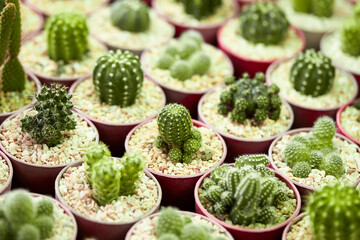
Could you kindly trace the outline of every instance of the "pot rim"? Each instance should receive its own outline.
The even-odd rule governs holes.
[[[289,232],[291,226],[295,223],[299,221],[307,215],[306,212],[304,212],[300,214],[290,222],[289,223],[285,228],[282,235],[282,240],[286,240],[287,233]]]
[[[356,100],[360,100],[360,98],[356,99],[355,99],[348,103],[344,105],[337,111],[336,118],[336,122],[337,126],[341,132],[341,134],[348,138],[352,141],[358,145],[360,145],[360,141],[355,139],[355,138],[348,133],[346,132],[341,123],[341,115],[344,110],[349,106],[353,104]]]
[[[147,167],[145,168],[155,176],[163,177],[171,179],[187,179],[196,178],[200,177],[205,174],[212,171],[214,168],[222,164],[225,160],[227,153],[227,147],[223,138],[216,132],[205,124],[199,121],[192,119],[192,121],[194,125],[198,125],[200,127],[204,127],[209,129],[212,130],[221,142],[222,144],[223,153],[221,157],[214,166],[206,170],[206,171],[191,175],[172,175],[161,173]],[[131,138],[135,131],[144,125],[156,119],[150,119],[136,126],[127,134],[125,142],[125,149],[127,153],[129,150],[129,142]]]
[[[9,159],[1,150],[0,153],[0,157],[4,159],[9,168],[9,174],[8,178],[6,182],[0,189],[0,194],[3,194],[6,188],[7,189],[9,187],[12,182],[13,176],[13,167],[10,160]]]

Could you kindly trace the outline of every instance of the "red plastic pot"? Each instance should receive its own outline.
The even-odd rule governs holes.
[[[346,132],[341,123],[341,115],[342,113],[347,107],[352,105],[356,100],[353,100],[345,105],[342,106],[338,111],[336,115],[337,132],[343,135],[348,138],[359,146],[360,146],[360,141],[356,139],[348,133]],[[356,99],[359,100],[360,100],[360,99]]]
[[[79,239],[83,239],[85,237],[93,237],[99,240],[116,240],[123,239],[128,231],[135,223],[141,219],[146,217],[158,211],[159,209],[162,196],[162,190],[158,182],[154,176],[149,172],[145,169],[145,174],[155,182],[158,190],[158,199],[156,205],[146,214],[142,216],[131,221],[105,222],[100,221],[93,218],[88,217],[81,214],[76,210],[68,205],[64,200],[61,195],[59,189],[59,182],[63,175],[67,170],[68,168],[73,167],[79,166],[84,162],[81,160],[72,163],[61,171],[58,175],[56,179],[55,186],[55,193],[56,199],[68,208],[74,215],[78,225],[79,231]]]
[[[153,169],[145,168],[154,175],[159,182],[164,193],[162,205],[169,205],[178,207],[181,209],[188,209],[194,206],[194,199],[193,190],[198,179],[203,175],[209,172],[217,166],[221,165],[224,161],[226,157],[227,152],[227,148],[225,142],[219,134],[215,132],[216,136],[220,139],[223,147],[223,154],[221,158],[217,164],[212,168],[204,172],[193,175],[179,176],[170,175],[154,171]],[[139,125],[129,132],[126,138],[125,144],[125,148],[128,153],[129,149],[129,142],[131,137],[135,131],[152,120],[149,120]],[[203,127],[210,128],[202,123],[196,120],[192,120],[194,127]]]
[[[22,42],[24,42],[29,39],[30,39],[39,33],[43,29],[45,20],[44,19],[43,15],[41,13],[34,9],[29,7],[30,10],[31,9],[38,17],[40,22],[38,28],[35,30],[26,34],[23,33],[22,36]],[[24,3],[25,7],[28,7],[28,5]]]
[[[290,100],[286,99],[286,96],[283,96],[288,103],[289,103],[293,110],[295,118],[294,123],[294,127],[298,128],[303,127],[312,127],[314,122],[321,116],[325,115],[330,117],[335,118],[337,110],[341,107],[342,104],[337,105],[339,106],[324,108],[319,108],[303,106]],[[291,58],[283,59],[276,62],[271,65],[268,69],[266,73],[266,80],[268,84],[272,84],[271,83],[270,77],[275,68],[276,68],[281,64],[287,61],[291,61]],[[352,81],[355,88],[355,93],[348,102],[351,102],[356,96],[358,91],[358,87],[355,79],[350,73],[346,73]],[[340,70],[343,71],[340,67],[335,67]]]
[[[62,169],[69,164],[51,165],[40,165],[29,163],[19,159],[8,152],[0,141],[0,150],[4,152],[10,159],[14,169],[14,181],[19,185],[24,188],[29,189],[34,192],[42,193],[47,194],[54,194],[54,183],[57,176]],[[99,136],[97,130],[94,125],[81,114],[77,113],[80,117],[84,119],[91,128],[93,128],[96,133],[95,141],[98,142],[99,140]],[[22,112],[11,115],[5,121],[10,120],[16,117],[16,116]],[[4,122],[0,126],[0,133],[4,126]]]
[[[234,239],[230,233],[222,226],[213,220],[202,215],[198,214],[192,212],[180,211],[181,215],[185,215],[191,217],[199,216],[200,217],[204,220],[205,220],[213,224],[217,227],[221,229],[226,236],[228,240],[234,240]],[[132,240],[131,237],[134,232],[138,227],[141,223],[147,219],[152,219],[160,215],[160,213],[156,213],[149,216],[136,223],[137,224],[133,225],[126,235],[125,240]]]
[[[263,72],[265,73],[269,66],[273,63],[279,59],[263,60],[258,60],[252,59],[247,56],[241,56],[234,52],[224,44],[221,37],[222,31],[225,25],[219,29],[217,35],[218,45],[221,50],[229,57],[232,62],[235,69],[235,76],[241,77],[243,73],[248,72],[252,78],[257,72]],[[302,47],[292,56],[295,56],[304,50],[306,41],[303,33],[297,28],[291,25],[291,29],[293,29],[302,42]]]
[[[10,191],[12,184],[13,172],[13,168],[11,163],[7,156],[2,152],[0,150],[0,158],[4,159],[9,168],[9,175],[7,180],[5,184],[5,185],[0,188],[0,195],[1,195],[9,191]]]
[[[282,240],[287,240],[287,235],[292,225],[296,223],[302,219],[306,216],[306,213],[303,213],[301,214],[294,219],[293,220],[292,222],[291,222],[286,226],[282,235],[282,239],[281,237]]]
[[[292,216],[288,218],[285,222],[275,226],[263,229],[250,229],[246,228],[236,227],[220,220],[215,217],[206,210],[202,205],[199,198],[199,190],[205,178],[209,176],[212,172],[209,172],[202,176],[196,184],[194,193],[195,197],[195,206],[196,212],[209,218],[213,220],[221,225],[230,232],[235,239],[258,240],[278,240],[287,224],[288,224],[299,214],[301,206],[301,198],[299,193],[295,186],[283,175],[275,171],[275,176],[285,183],[294,193],[297,202],[295,211]],[[230,165],[233,166],[233,164]]]
[[[135,122],[129,123],[122,123],[124,124],[116,123],[111,123],[102,121],[94,118],[84,113],[75,106],[75,110],[83,115],[93,123],[96,127],[99,132],[101,142],[102,141],[110,147],[113,156],[121,156],[124,151],[124,142],[128,133],[135,127],[140,124],[151,119],[155,118],[158,114],[155,114],[143,120]],[[90,77],[83,77],[77,81],[73,84],[69,91],[70,93],[74,93],[75,88],[83,81]],[[166,100],[165,95],[161,90],[162,98],[162,106],[166,106],[165,105]]]
[[[294,135],[303,132],[308,132],[312,131],[312,128],[301,128],[299,129],[295,129],[287,132],[276,138],[271,145],[268,152],[270,163],[270,167],[274,169],[278,172],[281,172],[276,165],[272,157],[273,150],[276,144],[281,140],[283,136],[288,135]],[[291,179],[284,175],[287,180],[292,182],[296,187],[299,191],[303,200],[307,196],[315,191],[315,188],[302,184]],[[336,137],[342,139],[340,140],[346,141],[351,144],[355,144],[355,143],[346,137],[340,134],[336,133]],[[360,181],[360,179],[358,179],[354,184],[355,187]],[[357,145],[357,149],[360,154],[360,149]]]

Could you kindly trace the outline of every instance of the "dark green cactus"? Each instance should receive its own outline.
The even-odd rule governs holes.
[[[216,13],[217,9],[222,6],[222,0],[203,0],[199,1],[189,0],[178,0],[183,6],[186,13],[193,16],[195,18],[200,20],[204,18],[208,17]]]
[[[334,5],[334,0],[292,0],[292,5],[293,9],[297,12],[312,14],[319,17],[330,17],[333,15]]]
[[[121,107],[127,107],[134,104],[140,93],[144,80],[144,76],[138,56],[135,55],[127,51],[123,52],[119,50],[115,52],[111,51],[99,58],[93,72],[93,81],[95,89],[99,96],[101,101],[111,105],[117,105]]]
[[[239,17],[240,23],[240,30],[242,37],[249,41],[253,43],[261,43],[267,45],[276,45],[280,43],[287,37],[290,25],[284,13],[275,3],[268,2],[266,3],[258,3],[252,4],[248,6],[241,12]]]
[[[304,53],[300,53],[295,59],[290,71],[290,80],[292,84],[294,89],[304,95],[309,95],[315,97],[323,95],[327,93],[332,89],[335,76],[335,68],[332,64],[331,59],[325,56],[320,52],[316,52],[313,48]]]
[[[360,56],[360,43],[359,45],[360,39],[360,17],[358,18],[351,18],[344,20],[340,29],[341,48],[343,52],[352,56],[356,57]]]
[[[54,209],[53,203],[50,200],[46,199],[41,199],[37,204],[37,214],[38,216],[42,215],[47,216],[52,216],[54,211],[53,209]]]

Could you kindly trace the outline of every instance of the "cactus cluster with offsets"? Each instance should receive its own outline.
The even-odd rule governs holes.
[[[292,0],[292,5],[293,9],[297,12],[315,15],[314,16],[327,18],[332,16],[334,11],[334,4],[335,0]]]
[[[340,29],[340,33],[341,47],[343,52],[349,55],[356,57],[360,56],[360,43],[359,45],[360,39],[360,3],[358,3],[354,9],[354,11],[353,16],[349,18],[344,20],[342,24]]]
[[[209,56],[202,50],[203,40],[202,35],[196,31],[190,30],[185,32],[180,36],[179,40],[175,41],[175,40],[167,46],[157,62],[157,67],[164,70],[169,70],[172,77],[180,81],[184,81],[190,79],[194,75],[203,75],[207,73],[211,65],[211,60]]]
[[[249,41],[253,43],[261,43],[267,45],[276,45],[280,43],[287,37],[289,29],[290,24],[283,11],[274,3],[268,2],[264,3],[258,3],[252,4],[248,6],[243,10],[239,16],[240,26],[240,33],[242,37]]]
[[[29,192],[19,189],[21,190],[15,190],[6,194],[0,208],[0,239],[8,240],[12,239],[17,240],[44,240],[49,238],[52,236],[55,222],[54,217],[54,207],[52,201],[45,198],[41,199],[37,199],[32,197]]]
[[[53,84],[49,87],[43,86],[40,93],[35,96],[37,102],[34,107],[36,111],[36,115],[27,115],[21,119],[21,128],[23,132],[29,133],[35,142],[41,144],[45,144],[49,147],[53,147],[61,143],[64,136],[65,131],[73,130],[76,126],[76,122],[73,115],[72,109],[73,105],[71,101],[72,95],[68,93],[66,87],[57,84]]]
[[[111,105],[117,105],[121,107],[127,107],[134,104],[140,94],[144,79],[144,74],[140,65],[139,57],[128,51],[122,52],[120,49],[115,52],[111,50],[97,60],[97,63],[93,71],[93,82],[97,93],[101,101]]]
[[[282,102],[278,94],[280,89],[273,83],[269,88],[265,82],[265,77],[263,73],[258,73],[252,80],[246,72],[241,78],[235,81],[234,77],[225,78],[225,84],[229,86],[220,94],[220,102],[218,106],[218,112],[223,115],[226,115],[230,112],[232,120],[239,123],[243,123],[247,119],[253,119],[255,123],[260,123],[269,118],[273,120],[279,119],[280,115]]]
[[[176,0],[176,1],[181,3],[184,7],[184,11],[188,14],[199,20],[203,19],[212,15],[216,13],[217,9],[221,7],[224,1],[220,0],[203,0],[199,1],[189,0]]]
[[[145,160],[143,156],[140,152],[131,152],[125,153],[123,157],[119,159],[113,159],[107,146],[103,143],[97,144],[97,143],[90,147],[86,154],[84,159],[88,185],[89,184],[92,189],[92,197],[98,204],[102,206],[112,202],[121,196],[126,196],[134,194],[142,173],[144,172]]]
[[[269,161],[268,157],[263,154],[255,154],[251,155],[244,155],[237,157],[234,168],[227,165],[223,165],[215,168],[209,177],[204,179],[199,196],[201,201],[206,201],[211,204],[206,204],[207,210],[218,218],[223,219],[228,215],[233,224],[247,226],[259,223],[269,226],[286,220],[281,218],[283,217],[277,209],[279,204],[283,204],[288,201],[291,201],[292,191],[287,187],[285,183],[281,181],[275,176],[274,172],[268,169]]]
[[[315,122],[311,133],[304,135],[300,135],[298,134],[292,137],[283,152],[284,158],[288,166],[292,168],[293,174],[295,177],[304,178],[308,177],[312,170],[313,169],[317,169],[325,171],[326,175],[331,175],[339,179],[345,172],[343,160],[340,155],[339,150],[334,147],[333,140],[334,139],[336,130],[334,121],[329,117],[321,117]]]

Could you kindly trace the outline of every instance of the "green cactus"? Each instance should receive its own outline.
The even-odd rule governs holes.
[[[307,162],[298,162],[292,167],[293,173],[293,175],[296,177],[303,178],[307,178],[311,172],[311,165]]]
[[[324,155],[321,151],[317,150],[314,150],[310,152],[309,161],[309,162],[311,166],[311,168],[315,168],[317,169],[319,168],[321,163],[324,159]]]
[[[235,194],[240,183],[242,178],[241,176],[241,172],[240,170],[236,168],[232,168],[227,172],[226,179],[227,190],[230,191],[231,194],[235,195]]]
[[[17,234],[16,240],[40,240],[41,238],[40,232],[38,228],[31,224],[24,224],[20,229]]]
[[[242,155],[235,159],[235,166],[240,168],[246,166],[252,166],[261,165],[268,166],[269,164],[269,160],[266,154],[252,154],[250,155]]]
[[[359,18],[353,18],[345,19],[342,24],[340,30],[340,32],[341,48],[343,52],[352,56],[356,57],[360,56],[360,43],[359,45],[360,40],[360,16],[359,17]],[[359,16],[360,12],[359,10]]]
[[[235,200],[235,204],[234,205],[239,208],[246,208],[250,205],[254,204],[254,203],[257,199],[258,195],[259,197],[261,187],[260,182],[260,177],[258,174],[254,173],[250,173],[243,178],[238,187],[234,195]]]
[[[203,19],[212,15],[216,13],[217,9],[221,7],[224,1],[220,0],[203,0],[199,1],[189,0],[179,0],[179,2],[183,5],[184,9],[185,12],[190,15],[199,20]]]
[[[360,19],[360,3],[357,3],[354,8],[353,11],[353,16],[358,19]]]
[[[189,40],[187,39],[193,40],[197,43],[199,47],[201,47],[203,42],[204,42],[204,40],[202,36],[198,31],[192,30],[188,30],[184,32],[183,32],[180,37],[180,40]]]
[[[170,71],[171,77],[178,79],[180,81],[184,81],[190,79],[192,76],[192,72],[191,65],[187,62],[183,60],[178,60],[174,62],[175,63],[171,66]]]
[[[340,156],[336,153],[332,153],[327,155],[326,155],[324,159],[321,163],[319,167],[320,170],[324,170],[326,173],[326,175],[332,175],[336,177],[336,178],[340,178],[341,176],[345,174],[345,169],[343,161]]]
[[[323,17],[327,18],[332,16],[333,14],[334,4],[334,0],[292,0],[292,5],[293,9],[297,12],[312,14],[319,17]]]
[[[211,160],[213,156],[213,154],[211,150],[210,149],[206,149],[201,155],[201,160],[206,161]]]
[[[52,215],[50,216],[39,216],[33,221],[34,226],[38,228],[40,233],[40,238],[42,239],[46,239],[51,237],[53,233],[54,221]]]
[[[145,160],[141,152],[128,152],[130,153],[125,153],[123,157],[121,159],[121,165],[123,166],[120,171],[121,173],[120,195],[130,195],[134,193],[137,186],[138,181],[140,178],[140,173],[144,172]]]
[[[189,61],[192,68],[192,73],[195,75],[204,75],[209,69],[211,65],[211,61],[209,56],[204,53],[200,51],[198,51],[198,52],[192,55]]]
[[[173,234],[177,236],[179,236],[184,226],[183,218],[181,216],[179,212],[178,212],[174,209],[170,207],[166,208],[161,209],[161,215],[160,213],[156,226],[156,233],[158,237],[160,237],[165,234]]]
[[[148,30],[150,26],[150,22],[149,8],[144,2],[137,0],[125,0],[121,1],[118,1],[111,5],[111,13],[110,17],[112,24],[122,30],[127,31],[138,33],[140,32],[144,32]]]
[[[171,55],[167,53],[164,53],[159,59],[157,63],[157,67],[160,69],[164,69],[165,70],[170,69],[170,68],[173,64],[175,62],[175,58]]]
[[[185,225],[180,236],[180,240],[208,240],[211,236],[207,227],[195,223],[192,223]]]
[[[5,221],[7,220],[1,219],[0,220],[0,239],[8,239],[11,238],[7,235],[9,235],[9,226],[7,222]]]
[[[192,39],[183,38],[183,40],[180,40],[178,43],[178,51],[177,49],[178,54],[181,59],[188,59],[191,55],[192,57],[193,53],[200,49],[200,47],[197,41]]]
[[[308,147],[304,144],[300,142],[296,141],[292,141],[288,144],[287,144],[285,148],[283,153],[284,155],[284,157],[288,166],[292,167],[298,162],[305,162],[309,161],[309,151]]]
[[[296,12],[309,13],[311,12],[311,0],[292,0],[292,7]]]
[[[309,95],[313,97],[317,97],[323,95],[327,93],[332,89],[335,76],[335,68],[332,64],[331,59],[325,56],[320,52],[316,52],[313,48],[304,52],[306,53],[300,53],[295,59],[290,71],[290,80],[294,89],[300,93],[304,95]]]
[[[159,240],[180,240],[178,236],[173,234],[163,234],[162,236],[157,239]]]
[[[53,204],[50,200],[46,199],[41,199],[37,204],[36,206],[37,210],[37,215],[40,216],[42,215],[47,216],[53,216],[54,208]]]
[[[85,163],[87,167],[86,170],[89,177],[90,178],[91,169],[94,164],[98,162],[104,158],[108,158],[111,157],[111,154],[107,146],[102,142],[98,143],[94,143],[90,146],[85,155],[83,159],[84,159],[84,163]]]
[[[257,3],[250,5],[243,10],[240,14],[239,18],[240,22],[240,30],[242,37],[249,41],[253,43],[261,43],[267,45],[276,45],[280,43],[287,37],[290,25],[284,13],[275,3],[268,2],[266,3]]]
[[[331,141],[335,135],[336,129],[335,125],[334,120],[329,117],[325,116],[317,119],[314,124],[312,132],[315,137],[319,139],[321,139],[325,141]]]

